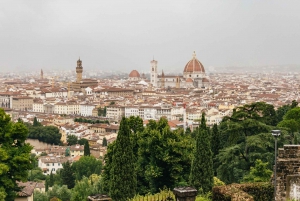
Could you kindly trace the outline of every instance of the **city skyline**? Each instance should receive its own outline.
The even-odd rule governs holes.
[[[47,71],[54,70],[72,70],[76,65],[76,60],[80,57],[83,61],[83,68],[87,71],[91,70],[116,71],[120,70],[129,72],[134,69],[143,72],[150,72],[150,62],[153,58],[158,61],[158,68],[167,71],[175,70],[181,72],[186,64],[192,57],[192,52],[196,51],[197,56],[206,69],[214,68],[221,69],[227,66],[247,66],[300,65],[300,58],[296,55],[300,49],[299,30],[298,22],[300,18],[300,14],[297,10],[300,4],[297,0],[288,2],[279,1],[198,1],[159,1],[143,2],[130,0],[109,2],[87,1],[83,2],[61,1],[42,2],[38,1],[23,2],[23,1],[6,2],[0,9],[1,35],[2,44],[0,48],[1,61],[0,72],[15,71],[19,70],[26,71],[43,69]]]

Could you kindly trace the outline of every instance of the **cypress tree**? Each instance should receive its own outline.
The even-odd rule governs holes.
[[[110,177],[110,195],[113,200],[126,201],[131,198],[136,194],[136,188],[137,184],[135,168],[135,163],[133,151],[132,144],[130,137],[131,132],[129,127],[127,118],[123,117],[121,122],[120,127],[113,152]]]
[[[36,127],[41,125],[42,124],[38,122],[36,117],[34,117],[33,126],[35,126]]]
[[[190,176],[190,184],[196,188],[198,190],[202,189],[203,192],[206,193],[212,190],[213,184],[213,164],[211,146],[210,141],[211,139],[209,135],[209,130],[206,126],[205,114],[203,112],[202,114],[201,123],[196,138],[196,149],[194,153],[194,157],[192,163],[191,171]]]
[[[211,145],[212,149],[211,147],[213,153],[213,157],[214,157],[219,153],[220,147],[220,138],[218,129],[217,124],[214,124],[212,130],[212,140]]]
[[[48,192],[49,186],[47,178],[45,181],[45,192]]]
[[[84,156],[90,156],[90,150],[88,141],[85,141],[84,148]]]
[[[102,143],[102,146],[105,147],[107,146],[107,140],[104,136]]]
[[[52,170],[51,171],[49,179],[49,185],[51,188],[54,184],[54,180]]]

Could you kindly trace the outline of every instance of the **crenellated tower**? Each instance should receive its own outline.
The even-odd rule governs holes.
[[[81,62],[80,57],[77,62],[76,72],[77,74],[77,78],[76,82],[80,82],[82,79],[82,71],[83,73],[82,60]]]
[[[157,69],[157,61],[153,59],[150,63],[151,63],[151,70],[150,77],[151,75],[150,81],[151,79],[151,84],[155,87],[157,87],[157,78],[158,80],[157,76],[158,78]]]

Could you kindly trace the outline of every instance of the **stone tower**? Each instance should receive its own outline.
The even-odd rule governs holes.
[[[40,79],[43,80],[44,79],[43,74],[43,70],[41,68]]]
[[[176,88],[180,88],[180,77],[178,75],[176,78]]]
[[[151,84],[155,87],[157,87],[157,61],[155,61],[154,58],[151,62],[151,71],[150,75],[151,77],[150,76]]]
[[[77,74],[77,78],[76,82],[80,82],[82,79],[82,71],[83,73],[82,60],[81,62],[80,57],[77,62],[76,72]]]

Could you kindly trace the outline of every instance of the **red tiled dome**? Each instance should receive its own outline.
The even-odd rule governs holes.
[[[136,70],[132,70],[130,74],[129,73],[129,77],[138,77],[139,79],[140,75],[139,72]]]
[[[184,72],[203,72],[204,74],[205,70],[204,67],[200,61],[196,58],[196,55],[194,51],[193,57],[186,65],[184,69]]]
[[[188,78],[187,77],[186,82],[192,82],[194,81],[190,78]]]
[[[206,78],[203,78],[202,82],[208,82],[210,81]]]

